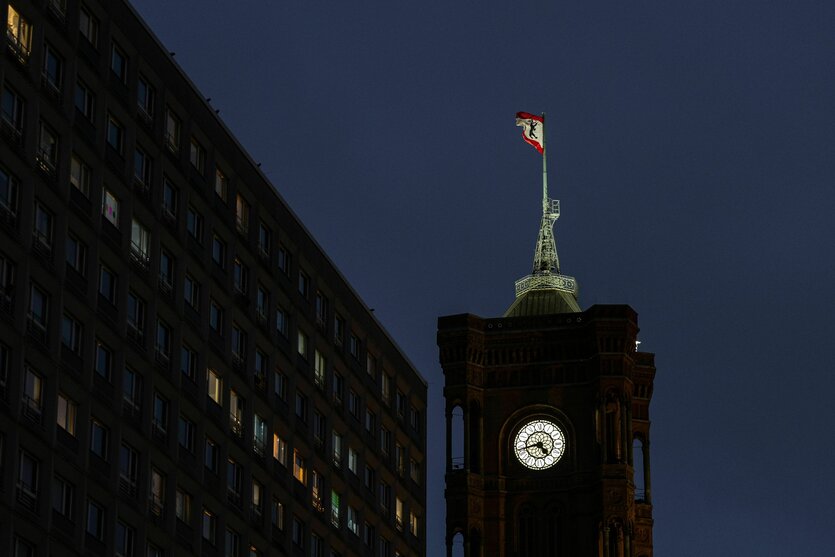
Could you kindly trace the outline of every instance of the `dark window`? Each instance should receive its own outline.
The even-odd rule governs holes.
[[[111,62],[110,66],[113,73],[121,82],[126,83],[127,81],[127,68],[128,60],[126,55],[120,47],[114,43],[111,50]]]

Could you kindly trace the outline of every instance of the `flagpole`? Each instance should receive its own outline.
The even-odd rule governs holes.
[[[543,214],[548,213],[548,200],[547,177],[546,151],[545,136],[545,114],[543,111],[542,116],[542,146],[543,150],[542,157],[543,190]]]

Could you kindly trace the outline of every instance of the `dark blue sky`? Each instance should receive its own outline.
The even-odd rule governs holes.
[[[549,182],[563,209],[555,231],[563,270],[580,281],[582,308],[598,303],[630,303],[640,314],[642,349],[658,354],[651,441],[656,554],[663,557],[832,555],[835,443],[835,292],[835,1],[600,1],[454,0],[388,1],[254,0],[231,3],[212,0],[135,0],[135,6],[248,151],[430,383],[429,447],[442,447],[442,378],[435,344],[436,316],[465,312],[497,317],[513,302],[513,281],[530,271],[540,209],[540,159],[514,126],[515,111],[548,112]],[[443,454],[436,452],[429,463],[428,556],[443,555]]]

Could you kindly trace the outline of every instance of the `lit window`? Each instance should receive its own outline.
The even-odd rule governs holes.
[[[294,449],[293,454],[293,475],[296,480],[303,484],[306,484],[306,473],[305,460],[298,450],[299,449]]]
[[[207,369],[207,389],[209,398],[217,404],[222,405],[223,398],[222,385],[222,379],[216,371],[212,369]]]
[[[400,497],[396,497],[395,514],[395,525],[398,531],[402,531],[404,526],[404,505],[402,500]]]
[[[410,511],[409,516],[409,529],[410,533],[414,536],[418,536],[419,532],[420,524],[420,518],[414,511]]]
[[[102,192],[102,214],[106,220],[115,227],[119,227],[119,202],[113,193],[103,187]]]
[[[340,519],[340,496],[335,490],[331,490],[331,522],[334,527],[339,528],[341,524]]]
[[[347,522],[348,528],[354,535],[359,536],[359,514],[358,510],[353,507],[349,505],[347,509]]]
[[[165,502],[165,477],[163,473],[156,468],[152,468],[150,478],[150,492],[151,514],[158,516],[162,516]]]
[[[189,524],[191,520],[191,514],[192,498],[190,494],[181,488],[176,489],[175,504],[175,511],[177,519],[184,523]]]
[[[24,406],[25,411],[30,412],[40,420],[40,416],[42,411],[43,401],[43,377],[32,369],[27,367],[25,373],[23,385],[23,398],[22,402]]]
[[[244,235],[248,231],[250,212],[250,205],[239,193],[236,197],[236,224],[237,230]]]
[[[358,455],[357,451],[349,447],[348,452],[348,467],[350,471],[356,475],[358,470]]]
[[[27,60],[30,53],[32,34],[32,25],[25,19],[20,14],[12,5],[8,5],[7,36],[10,46],[19,59],[24,62]]]
[[[280,531],[284,531],[284,505],[279,501],[275,498],[273,498],[271,508],[271,522],[274,527]]]
[[[131,228],[131,244],[132,254],[142,264],[147,265],[150,257],[150,231],[137,220],[133,218]]]
[[[307,359],[308,351],[308,337],[303,331],[299,330],[298,333],[298,342],[297,346],[299,355],[301,355],[305,359]]]
[[[75,437],[76,428],[77,404],[65,395],[62,393],[58,393],[57,410],[57,417],[56,421],[58,426],[71,435]]]
[[[282,465],[286,467],[287,463],[288,447],[287,443],[284,439],[280,438],[278,434],[274,432],[273,437],[273,458],[277,461]]]

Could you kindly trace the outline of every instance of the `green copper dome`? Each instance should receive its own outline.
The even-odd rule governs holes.
[[[503,317],[510,317],[544,315],[582,312],[574,295],[563,290],[549,289],[532,289],[519,295],[505,313]]]

